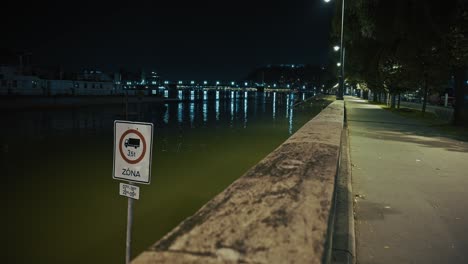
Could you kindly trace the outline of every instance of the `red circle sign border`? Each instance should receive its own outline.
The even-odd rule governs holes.
[[[119,141],[119,149],[121,156],[127,163],[132,164],[136,164],[141,161],[144,157],[146,153],[146,143],[145,139],[141,133],[137,130],[133,129],[129,129],[123,133]],[[125,157],[125,156],[122,149],[122,142],[126,135],[131,134],[129,133],[133,133],[135,134],[141,138],[143,143],[143,149],[142,154],[138,159],[134,160],[133,161]]]

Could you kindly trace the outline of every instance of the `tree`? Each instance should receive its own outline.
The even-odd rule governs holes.
[[[466,74],[468,55],[468,17],[465,0],[432,1],[416,0],[387,1],[382,0],[357,0],[346,3],[345,32],[346,61],[347,65],[346,77],[377,93],[388,92],[392,94],[392,106],[394,106],[395,96],[401,92],[414,90],[422,88],[425,99],[421,110],[425,111],[428,95],[432,92],[438,92],[448,82],[450,70],[454,74],[456,82],[456,123],[468,123],[468,102],[464,99],[468,94],[467,87],[463,83]],[[337,9],[332,35],[336,38],[339,27],[337,22],[340,14]]]
[[[461,0],[456,3],[457,10],[454,13],[453,18],[450,22],[449,30],[447,33],[445,38],[447,47],[448,47],[451,65],[454,78],[455,99],[454,118],[453,116],[454,125],[468,125],[468,86],[465,82],[468,78],[467,70],[468,66],[468,17],[467,4]]]

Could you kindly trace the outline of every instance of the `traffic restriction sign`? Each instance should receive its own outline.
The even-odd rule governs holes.
[[[122,121],[115,120],[114,125],[114,155],[113,178],[137,183],[149,184],[151,177],[152,143],[153,129],[153,124],[149,123]]]

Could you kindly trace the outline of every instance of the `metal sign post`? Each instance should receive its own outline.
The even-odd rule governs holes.
[[[126,242],[126,250],[125,263],[129,264],[131,260],[131,243],[133,219],[134,200],[139,199],[140,193],[139,187],[133,184],[137,183],[150,184],[151,174],[153,124],[149,123],[122,121],[114,121],[114,151],[113,174],[113,179],[128,181],[128,184],[124,183],[119,183],[119,194],[128,198],[127,217]]]
[[[129,197],[128,200],[127,217],[127,221],[126,240],[126,251],[125,262],[126,264],[130,264],[131,258],[131,239],[132,235],[133,215],[133,211],[134,199]],[[129,182],[130,186],[131,185],[133,183]]]

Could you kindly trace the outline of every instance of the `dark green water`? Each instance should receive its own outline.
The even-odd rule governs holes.
[[[1,223],[4,230],[2,253],[6,258],[6,263],[124,263],[127,200],[118,194],[118,181],[112,179],[113,131],[113,120],[122,118],[122,105],[86,107],[77,109],[6,112],[1,113],[0,150],[3,200],[6,204],[6,211],[2,212]],[[188,103],[130,105],[129,112],[141,114],[129,116],[136,121],[153,122],[155,127],[151,185],[141,185],[140,199],[135,204],[133,250],[135,256],[159,239],[184,219],[194,213],[205,203],[225,188],[274,149],[321,110],[323,105],[310,105],[293,107],[294,95],[277,93],[256,94],[250,99],[223,100]]]

